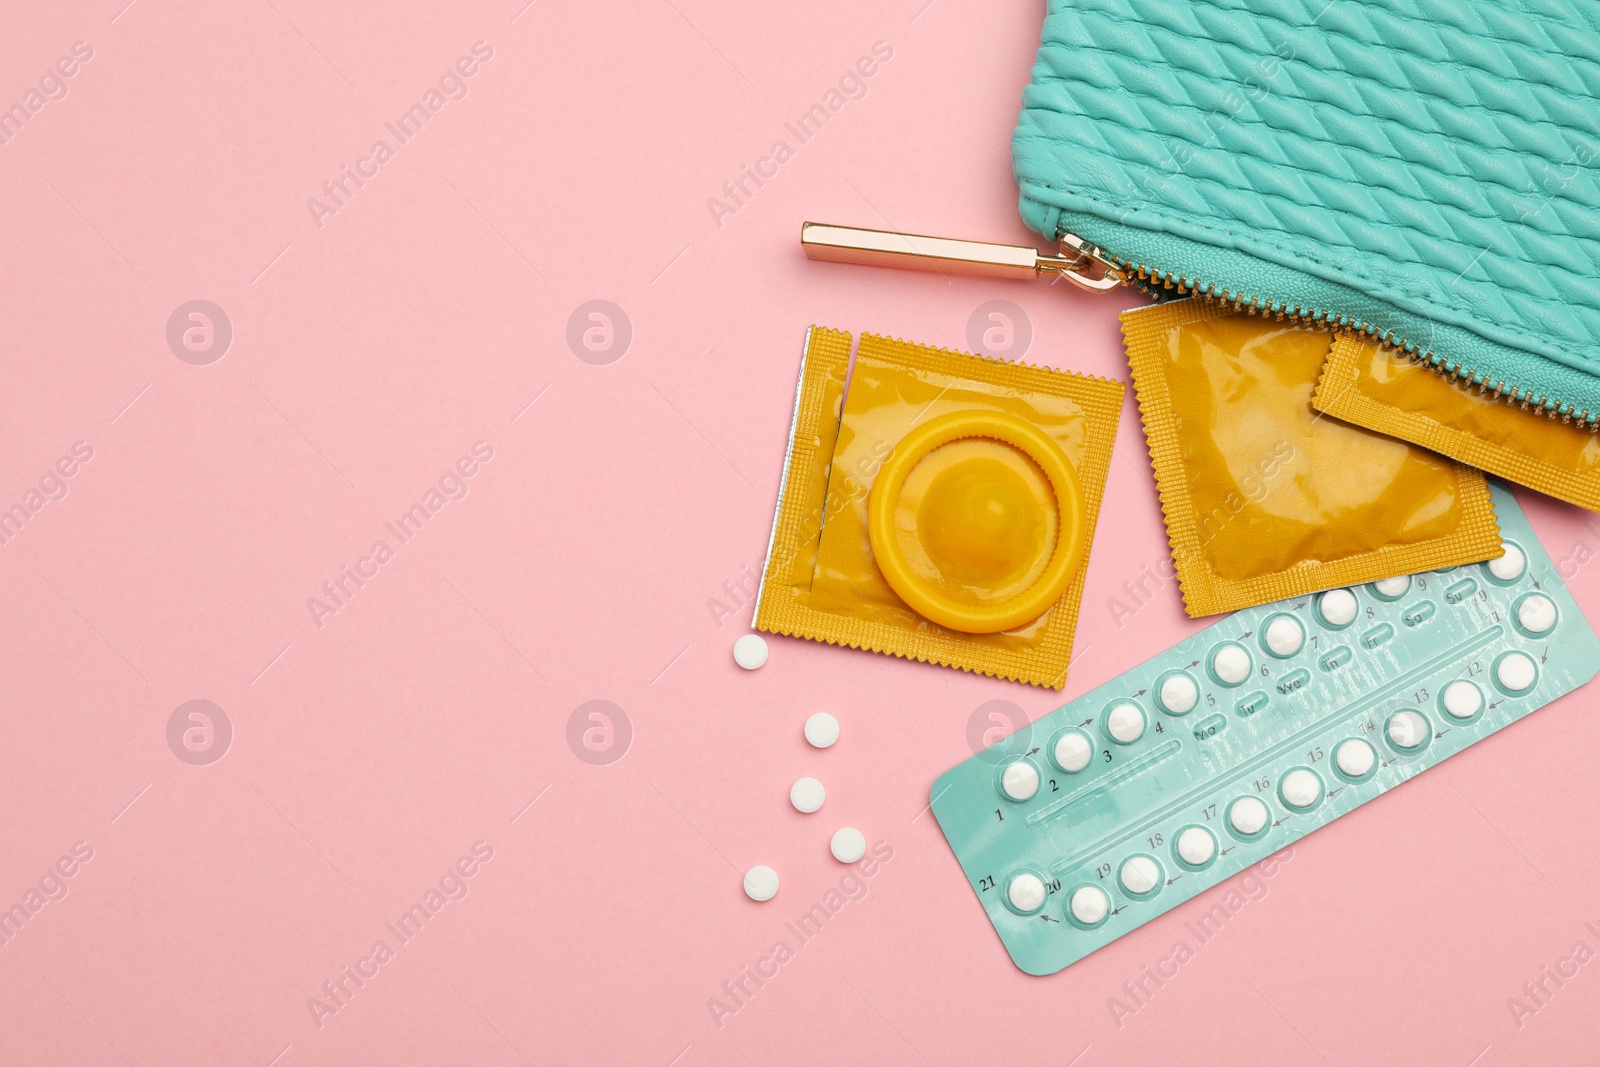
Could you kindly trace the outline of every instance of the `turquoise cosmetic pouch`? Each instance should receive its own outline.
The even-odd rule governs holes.
[[[1154,295],[1196,294],[1247,308],[1360,331],[1401,348],[1426,365],[1513,401],[1594,426],[1600,415],[1600,5],[1554,0],[1265,0],[1247,5],[1237,0],[1049,0],[1040,47],[1012,145],[1022,215],[1032,230],[1101,261]]]

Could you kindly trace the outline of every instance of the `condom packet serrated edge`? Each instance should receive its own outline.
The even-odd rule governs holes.
[[[1047,614],[1036,638],[1025,648],[1002,648],[995,642],[1004,635],[968,634],[947,630],[923,619],[914,628],[836,614],[811,607],[809,599],[823,528],[829,514],[850,505],[851,501],[830,498],[829,479],[845,403],[845,383],[850,367],[850,333],[813,325],[808,332],[784,472],[755,615],[755,629],[922,661],[1054,689],[1064,687],[1089,558],[1087,552],[1067,589]],[[1077,471],[1085,497],[1086,541],[1091,546],[1125,392],[1122,382],[978,356],[866,334],[861,339],[858,356],[906,370],[956,378],[1000,397],[1019,389],[1066,399],[1082,410],[1087,438]],[[856,501],[870,492],[870,481],[860,485]]]
[[[1387,434],[1592,511],[1600,511],[1600,435],[1573,423],[1564,424],[1524,405],[1519,408],[1462,382],[1452,381],[1408,358],[1404,353],[1359,335],[1338,334],[1311,402],[1317,410],[1371,430]],[[1572,443],[1595,452],[1595,461],[1587,473],[1540,456],[1538,438],[1559,436],[1572,435]],[[1472,404],[1502,440],[1494,442],[1467,428],[1452,424],[1446,408],[1465,402]],[[1379,359],[1388,361],[1389,388],[1375,381],[1369,368]],[[1397,384],[1409,394],[1409,407],[1378,396]]]
[[[1162,348],[1167,330],[1216,317],[1240,314],[1231,307],[1195,298],[1126,311],[1120,316],[1129,363],[1180,588],[1188,615],[1196,618],[1229,612],[1316,592],[1497,557],[1502,551],[1498,527],[1488,486],[1480,470],[1454,463],[1463,515],[1453,534],[1409,545],[1393,545],[1329,561],[1309,562],[1249,579],[1229,579],[1216,574],[1206,561],[1196,503],[1192,498],[1180,440],[1179,419],[1166,379]]]

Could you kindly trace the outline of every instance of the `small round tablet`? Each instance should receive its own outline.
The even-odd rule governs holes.
[[[1026,801],[1036,794],[1039,785],[1039,775],[1037,769],[1030,763],[1024,760],[1018,760],[1008,765],[1002,773],[1001,786],[1006,796],[1015,801]]]
[[[1119,872],[1119,881],[1125,891],[1136,896],[1142,896],[1149,893],[1161,883],[1161,868],[1154,859],[1146,855],[1136,855],[1124,861]]]
[[[1487,561],[1485,565],[1492,576],[1502,582],[1513,582],[1520,578],[1526,569],[1526,557],[1518,546],[1509,542],[1502,542],[1503,555],[1498,558]]]
[[[1441,705],[1444,712],[1452,718],[1459,720],[1469,719],[1478,714],[1484,704],[1482,692],[1475,684],[1464,680],[1456,680],[1447,685],[1441,696]]]
[[[842,863],[854,863],[861,859],[866,849],[866,840],[864,834],[856,829],[847,827],[840,829],[833,834],[830,843],[830,850],[835,859]]]
[[[817,712],[808,717],[804,726],[804,735],[807,742],[815,748],[824,749],[832,746],[839,739],[840,729],[838,721],[832,714],[825,712]]]
[[[1144,732],[1146,723],[1143,712],[1137,705],[1130,702],[1123,702],[1112,707],[1106,717],[1106,730],[1113,739],[1121,743],[1130,743],[1140,738]]]
[[[1045,903],[1046,888],[1042,880],[1035,874],[1023,872],[1012,877],[1007,886],[1007,897],[1012,907],[1023,913],[1034,913]]]
[[[1095,886],[1087,885],[1079,888],[1073,893],[1070,902],[1070,908],[1073,918],[1084,925],[1091,926],[1098,924],[1109,912],[1109,899],[1104,891]]]
[[[1303,645],[1305,637],[1303,625],[1293,616],[1281,614],[1273,618],[1266,628],[1264,637],[1267,648],[1278,657],[1287,658],[1297,653]]]
[[[1265,827],[1269,819],[1269,811],[1265,803],[1256,797],[1244,796],[1236,799],[1228,808],[1228,819],[1231,827],[1238,833],[1247,837],[1257,834]]]
[[[1410,751],[1420,748],[1429,738],[1429,726],[1426,720],[1420,713],[1410,710],[1402,710],[1394,714],[1389,720],[1387,727],[1387,737],[1392,747],[1404,751]]]
[[[1536,680],[1537,670],[1534,660],[1524,652],[1515,651],[1503,655],[1495,666],[1496,680],[1502,689],[1511,694],[1520,694],[1530,689]]]
[[[1542,636],[1552,630],[1557,620],[1557,610],[1554,601],[1542,593],[1531,593],[1519,602],[1516,609],[1518,621],[1524,631],[1535,636]]]
[[[735,662],[741,667],[747,670],[756,670],[764,665],[768,657],[768,645],[759,634],[749,633],[738,638],[734,644],[733,651]]]
[[[1252,660],[1248,651],[1237,643],[1229,642],[1218,646],[1212,654],[1211,663],[1212,672],[1220,683],[1230,686],[1237,686],[1248,678],[1252,665]]]
[[[1332,627],[1339,628],[1349,625],[1356,617],[1358,604],[1354,595],[1349,589],[1340,588],[1323,593],[1317,603],[1317,611],[1323,622]]]
[[[758,865],[751,868],[745,873],[743,881],[744,891],[750,899],[760,902],[769,900],[778,893],[779,879],[775,870],[769,866]]]
[[[1191,826],[1181,832],[1177,840],[1176,848],[1179,858],[1191,867],[1202,867],[1210,863],[1216,852],[1216,839],[1208,830],[1198,826]]]
[[[1386,599],[1393,600],[1405,595],[1411,584],[1410,576],[1403,575],[1384,579],[1372,583],[1372,587],[1376,594]]]
[[[1364,778],[1372,769],[1376,761],[1376,753],[1370,743],[1360,738],[1350,738],[1341,742],[1335,750],[1335,760],[1339,770],[1348,777],[1354,779]]]
[[[1056,742],[1053,752],[1054,761],[1063,770],[1069,773],[1075,773],[1087,766],[1092,756],[1093,749],[1088,737],[1080,731],[1074,730],[1064,733]]]
[[[1161,681],[1159,691],[1159,700],[1162,707],[1170,713],[1181,715],[1191,711],[1197,703],[1199,694],[1197,684],[1191,676],[1182,672],[1172,672]]]
[[[803,777],[795,782],[791,788],[790,797],[792,805],[801,813],[813,813],[821,808],[825,800],[825,789],[821,782],[812,777]]]
[[[1280,793],[1285,805],[1297,810],[1305,810],[1315,806],[1321,800],[1323,789],[1321,779],[1311,770],[1304,768],[1296,768],[1285,775],[1280,785]]]

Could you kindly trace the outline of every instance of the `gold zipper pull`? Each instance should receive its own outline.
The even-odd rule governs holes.
[[[1062,237],[1062,255],[1042,254],[1032,247],[978,242],[807,222],[802,225],[801,244],[808,258],[813,260],[1029,280],[1043,273],[1061,276],[1081,288],[1095,292],[1108,292],[1127,282],[1123,272],[1095,248],[1071,234]]]

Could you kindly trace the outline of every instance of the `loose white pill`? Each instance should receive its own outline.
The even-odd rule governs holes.
[[[1098,924],[1106,915],[1109,910],[1109,899],[1104,891],[1095,886],[1082,886],[1073,893],[1070,902],[1070,907],[1073,917],[1079,922],[1087,926]]]
[[[1521,577],[1526,567],[1526,558],[1519,547],[1509,542],[1502,542],[1504,554],[1497,559],[1487,561],[1486,566],[1493,577],[1503,582],[1513,582]]]
[[[1267,823],[1270,813],[1265,803],[1256,797],[1247,796],[1238,798],[1228,808],[1228,817],[1231,827],[1240,834],[1248,837],[1259,833]]]
[[[1533,593],[1524,598],[1517,606],[1518,621],[1524,630],[1535,636],[1541,636],[1553,629],[1557,619],[1557,609],[1553,600],[1541,593]]]
[[[1141,709],[1135,704],[1128,702],[1116,704],[1107,714],[1106,730],[1117,742],[1130,743],[1142,736],[1146,725],[1145,717]]]
[[[775,870],[769,866],[759,865],[751,868],[745,873],[743,881],[744,891],[750,899],[760,902],[769,900],[778,893],[779,879]]]
[[[1137,896],[1142,896],[1151,892],[1161,881],[1161,869],[1153,858],[1143,855],[1136,855],[1123,862],[1119,872],[1119,880],[1125,891]]]
[[[1481,690],[1473,683],[1463,680],[1457,680],[1452,682],[1444,689],[1441,702],[1443,709],[1450,717],[1460,720],[1472,718],[1482,709],[1484,701]]]
[[[1196,867],[1202,867],[1210,863],[1216,852],[1216,839],[1210,832],[1202,827],[1193,826],[1184,830],[1179,836],[1177,842],[1177,853],[1184,863]]]
[[[821,782],[812,777],[803,777],[795,782],[791,788],[790,798],[793,806],[802,813],[813,813],[821,808],[825,800],[825,790]]]
[[[861,859],[866,850],[866,840],[864,834],[857,829],[846,827],[835,832],[831,838],[830,849],[835,859],[842,863],[854,863]]]
[[[1002,789],[1009,798],[1016,801],[1024,801],[1029,799],[1036,793],[1039,786],[1039,775],[1037,769],[1029,762],[1019,760],[1008,765],[1003,772],[1001,781]]]
[[[755,670],[764,665],[768,657],[768,647],[764,639],[758,634],[750,633],[742,636],[736,640],[733,649],[734,661],[741,667],[747,670]]]
[[[1184,714],[1193,709],[1198,700],[1198,688],[1193,678],[1185,673],[1177,672],[1166,677],[1161,683],[1159,697],[1162,707],[1173,714]]]
[[[1025,913],[1035,912],[1043,905],[1046,895],[1046,888],[1043,882],[1038,876],[1031,873],[1024,872],[1016,875],[1008,882],[1007,893],[1009,901],[1016,910]]]
[[[1375,750],[1366,740],[1352,738],[1341,742],[1335,751],[1335,759],[1339,770],[1349,777],[1357,779],[1364,778],[1371,770],[1376,760]]]
[[[1092,746],[1087,736],[1075,730],[1063,734],[1056,742],[1053,755],[1056,763],[1066,772],[1073,773],[1080,771],[1088,764],[1092,756]]]
[[[839,739],[840,729],[838,721],[832,714],[825,712],[817,712],[808,717],[804,726],[804,736],[809,744],[821,750],[830,747]]]
[[[1501,687],[1513,694],[1523,693],[1532,687],[1536,678],[1537,670],[1533,659],[1525,653],[1519,651],[1508,653],[1500,659],[1496,667],[1496,678]]]
[[[1304,644],[1304,628],[1298,620],[1289,615],[1279,615],[1268,624],[1265,635],[1266,645],[1275,655],[1286,658],[1298,652]]]
[[[1373,588],[1379,595],[1389,599],[1397,599],[1409,589],[1411,582],[1410,576],[1403,575],[1380,580],[1373,583]]]
[[[1227,643],[1220,646],[1214,651],[1211,662],[1212,671],[1218,680],[1225,685],[1235,686],[1241,683],[1249,676],[1252,664],[1251,656],[1246,649],[1236,643]]]
[[[1333,627],[1341,627],[1349,625],[1354,619],[1357,613],[1357,600],[1350,590],[1341,588],[1325,592],[1319,599],[1317,607],[1318,614],[1325,623]]]
[[[1323,786],[1320,778],[1313,772],[1303,767],[1291,771],[1284,776],[1281,785],[1281,795],[1286,805],[1301,810],[1313,807],[1321,799]]]
[[[1429,728],[1426,720],[1420,713],[1409,710],[1403,710],[1392,716],[1387,724],[1387,736],[1392,746],[1401,750],[1411,750],[1421,747],[1428,738]]]

